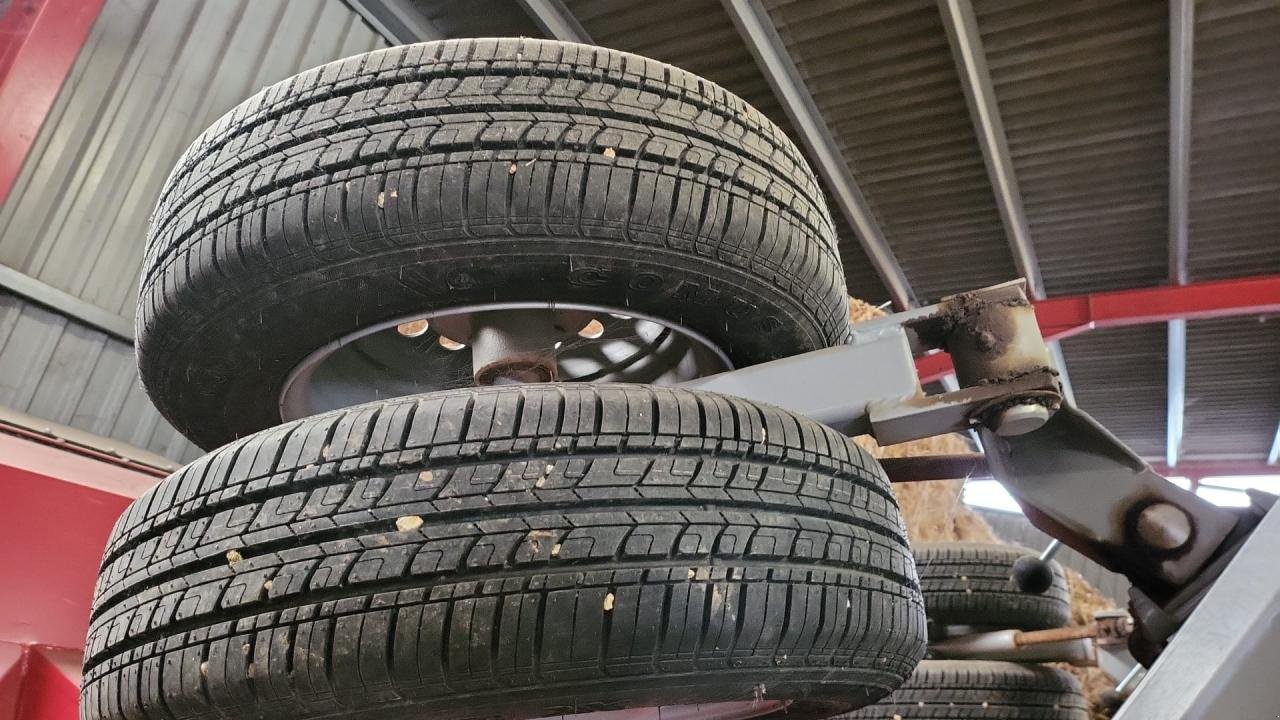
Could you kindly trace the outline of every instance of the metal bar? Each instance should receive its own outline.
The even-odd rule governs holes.
[[[813,99],[766,10],[758,0],[721,0],[724,7],[795,128],[841,212],[853,227],[864,250],[886,286],[895,305],[901,310],[916,306],[916,298],[904,273]]]
[[[366,21],[376,31],[393,44],[402,45],[446,39],[444,34],[438,30],[412,0],[346,0],[349,7]]]
[[[5,38],[4,48],[0,49],[0,204],[4,201],[16,181],[28,153],[62,85],[102,8],[105,0],[31,0],[10,4],[0,15],[0,36]]]
[[[1167,369],[1167,408],[1165,461],[1168,468],[1176,468],[1179,464],[1182,448],[1184,431],[1185,411],[1186,357],[1187,352],[1186,319],[1170,320],[1167,327],[1168,334],[1167,343],[1168,350]]]
[[[929,656],[938,659],[995,660],[1030,663],[1049,662],[1066,662],[1079,666],[1093,666],[1097,664],[1097,649],[1089,628],[1072,627],[1027,633],[1011,629],[947,637],[929,643]]]
[[[990,473],[984,455],[976,454],[953,454],[879,458],[880,463],[890,481],[895,483],[939,480],[968,479],[974,477],[989,477]]]
[[[1046,339],[1060,338],[1089,329],[1164,322],[1179,318],[1189,320],[1274,313],[1280,311],[1280,274],[1217,281],[1195,282],[1180,286],[1165,286],[1052,298],[1035,303],[1037,315]]]
[[[853,343],[824,349],[743,368],[682,383],[683,387],[739,396],[780,406],[827,424],[851,436],[871,432],[870,403],[885,398],[913,397],[919,389],[911,359],[911,349],[905,332],[900,326],[887,326],[873,338],[865,336]]]
[[[1277,431],[1268,455],[1267,462],[1269,466],[1277,465],[1280,461],[1280,427],[1278,427]]]
[[[1132,685],[1139,680],[1145,675],[1146,671],[1140,664],[1135,664],[1117,683],[1114,691],[1122,695],[1127,693]]]
[[[57,312],[77,322],[94,328],[126,342],[133,343],[133,324],[130,320],[92,304],[0,263],[0,288]]]
[[[1031,631],[1016,631],[1013,638],[1015,646],[1027,646],[1052,643],[1067,640],[1087,638],[1096,638],[1098,634],[1098,627],[1094,624],[1079,626],[1072,626]]]
[[[970,0],[937,0],[938,5],[992,188],[1015,264],[1020,274],[1027,279],[1029,295],[1035,300],[1045,297],[1044,286],[1022,203],[1022,199],[1013,166],[973,6]]]
[[[1262,459],[1247,459],[1193,460],[1182,460],[1176,468],[1171,468],[1163,463],[1153,463],[1153,468],[1162,475],[1184,477],[1193,482],[1209,477],[1263,475],[1280,475],[1280,469]]]
[[[10,435],[54,447],[68,453],[78,454],[155,477],[163,477],[179,469],[181,465],[167,458],[123,442],[43,419],[0,405],[0,436]]]
[[[1238,516],[1166,481],[1085,412],[1065,404],[1039,430],[1021,435],[1001,438],[985,427],[981,430],[992,475],[1020,502],[1032,524],[1109,569],[1126,575],[1138,589],[1156,598],[1187,584],[1215,554],[1238,523]],[[1168,515],[1195,530],[1173,547],[1163,544],[1164,538],[1144,530],[1148,510],[1168,513],[1149,517],[1156,530],[1165,524],[1175,528],[1178,523],[1168,521]]]
[[[1280,573],[1275,572],[1275,548],[1280,541],[1280,504],[1265,516],[1168,645],[1114,719],[1119,720],[1188,720],[1206,718],[1273,718],[1280,707],[1280,684],[1275,682],[1275,669],[1280,663],[1280,644],[1277,640],[1276,608],[1280,606]]]
[[[1171,284],[1182,285],[1188,282],[1189,224],[1189,186],[1190,182],[1191,116],[1194,35],[1194,0],[1172,0],[1170,4],[1170,36],[1169,84],[1170,104],[1169,149],[1169,276]]]
[[[556,40],[586,44],[594,44],[590,36],[569,9],[559,0],[518,0],[526,13],[548,37]]]
[[[910,458],[886,458],[881,460],[892,482],[907,482],[917,480],[952,479],[992,479],[991,471],[984,455],[963,453],[939,455],[921,456]],[[1207,477],[1255,476],[1280,475],[1276,466],[1267,464],[1260,460],[1184,460],[1175,470],[1160,462],[1150,462],[1152,470],[1163,476],[1185,477],[1193,483]]]
[[[1169,280],[1171,285],[1186,285],[1188,278],[1189,228],[1190,138],[1194,36],[1194,0],[1171,0],[1169,14],[1169,82],[1170,109],[1169,132]],[[1183,318],[1169,321],[1168,329],[1166,449],[1166,465],[1177,467],[1182,449],[1185,413],[1186,356],[1187,352],[1186,322]]]
[[[1042,551],[1039,556],[1039,560],[1046,563],[1053,559],[1054,557],[1063,545],[1061,540],[1054,538]]]

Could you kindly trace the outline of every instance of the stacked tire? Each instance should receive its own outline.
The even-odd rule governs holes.
[[[925,659],[902,686],[878,704],[841,716],[845,720],[1088,720],[1091,712],[1076,677],[1058,667],[997,661]],[[1037,630],[1069,626],[1071,617],[1066,578],[1061,566],[1051,561],[1053,581],[1044,593],[1025,593],[1016,586],[1012,571],[1015,562],[1032,551],[1014,546],[974,543],[919,544],[914,552],[932,633],[957,625],[972,631],[1004,629]]]
[[[1036,630],[1064,627],[1071,623],[1070,597],[1065,574],[1060,564],[1054,561],[1048,563],[1053,576],[1049,587],[1042,593],[1023,592],[1013,578],[1013,566],[1019,559],[1034,554],[1030,549],[1010,545],[958,542],[919,544],[913,547],[928,619],[931,624],[938,626],[966,626],[981,629],[1003,629]]]
[[[347,58],[269,87],[220,119],[182,157],[161,194],[147,247],[137,320],[140,373],[155,404],[175,426],[211,452],[163,481],[127,508],[110,535],[96,588],[83,674],[82,717],[88,720],[195,718],[537,718],[630,708],[701,708],[716,718],[824,718],[875,702],[904,682],[925,652],[925,610],[899,510],[877,461],[846,438],[806,418],[740,399],[647,385],[545,384],[452,389],[357,405],[282,423],[281,388],[299,362],[352,331],[480,301],[595,304],[684,323],[740,366],[841,342],[847,335],[846,292],[830,220],[816,180],[793,144],[760,113],[709,81],[646,58],[582,45],[532,40],[475,40],[412,45]]]

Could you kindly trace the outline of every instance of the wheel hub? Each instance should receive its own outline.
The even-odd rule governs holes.
[[[482,385],[548,382],[616,382],[670,385],[733,369],[725,353],[699,334],[677,323],[633,314],[627,310],[543,302],[483,305],[400,318],[347,334],[308,356],[291,371],[279,399],[280,416],[286,421],[368,402],[420,393]]]

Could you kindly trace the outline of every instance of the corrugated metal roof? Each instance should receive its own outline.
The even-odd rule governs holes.
[[[342,3],[305,0],[243,0],[203,3],[126,0],[108,0],[45,122],[11,194],[0,210],[0,262],[110,311],[131,317],[148,218],[163,183],[180,153],[193,138],[226,111],[258,89],[309,67],[386,44]]]
[[[386,44],[342,3],[305,0],[244,0],[198,3],[151,0],[107,0],[36,140],[13,189],[0,211],[0,262],[111,312],[131,318],[148,217],[164,180],[184,147],[215,119],[261,87],[312,66]],[[137,383],[132,347],[56,314],[8,295],[0,295],[0,404],[47,419],[120,440],[176,459],[191,459],[197,450],[161,419]]]
[[[1280,2],[1198,1],[1196,11],[1192,115],[1189,272],[1194,281],[1280,272]],[[1265,460],[1280,423],[1280,317],[1208,320],[1188,323],[1187,398],[1185,452],[1189,457],[1234,457]]]
[[[0,405],[126,443],[184,462],[198,457],[200,451],[168,425],[148,401],[137,377],[132,346],[13,296],[0,292]]]
[[[1028,222],[1048,292],[1053,295],[1163,284],[1167,277],[1168,237],[1168,3],[1151,0],[1133,1],[975,0],[974,4]]]
[[[1280,316],[1250,318],[1228,318],[1188,322],[1187,397],[1184,449],[1188,457],[1219,457],[1265,459],[1280,423]]]
[[[815,99],[917,295],[924,301],[1017,277],[936,2],[931,0],[847,2],[836,0],[771,0],[765,4]]]
[[[1092,415],[1109,430],[1141,455],[1148,457],[1162,456],[1165,446],[1166,402],[1167,330],[1165,325],[1159,324],[1091,331],[1062,341],[1062,349],[1070,371],[1076,403]]]
[[[540,28],[510,0],[467,0],[463,2],[436,2],[417,0],[416,5],[435,29],[448,38],[487,37],[542,37]]]
[[[718,0],[688,0],[677,3],[637,3],[630,0],[567,0],[566,4],[597,44],[636,53],[678,66],[712,80],[746,100],[780,126],[795,140],[796,136],[788,119]],[[888,299],[889,295],[844,218],[828,198],[828,206],[832,208],[848,285],[851,293],[863,300],[877,304]]]
[[[1168,278],[1168,4],[1152,0],[1057,2],[1050,0],[974,0],[977,19],[1029,226],[1050,295],[1160,285]],[[1015,274],[936,4],[927,0],[765,0],[767,8],[913,285],[924,299],[1000,281]],[[1193,101],[1190,270],[1193,280],[1280,272],[1280,2],[1197,2]],[[568,3],[599,42],[641,52],[694,70],[721,82],[777,118],[777,104],[714,0],[667,5],[576,0]],[[1166,411],[1166,329],[1159,325],[1089,333],[1063,343],[1078,402],[1144,456],[1164,455]],[[1216,341],[1260,352],[1269,335],[1244,332],[1251,320],[1192,325],[1193,368],[1188,372],[1186,455],[1264,452],[1276,429],[1275,400],[1238,390],[1245,378],[1274,385],[1276,369],[1227,355],[1197,355]],[[1228,416],[1254,424],[1247,438],[1240,436]]]
[[[1193,75],[1190,216],[1190,272],[1192,279],[1211,279],[1280,272],[1280,3],[1218,0],[1197,3]]]

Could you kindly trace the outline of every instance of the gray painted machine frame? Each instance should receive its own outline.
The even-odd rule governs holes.
[[[946,298],[940,303],[856,325],[848,344],[694,380],[684,386],[745,397],[801,413],[849,434],[869,433],[884,445],[966,429],[979,432],[991,474],[1012,493],[1035,526],[1132,581],[1131,604],[1135,625],[1129,644],[1136,658],[1153,667],[1122,711],[1121,718],[1200,718],[1229,706],[1233,717],[1271,717],[1280,706],[1280,689],[1240,662],[1246,657],[1277,656],[1280,626],[1280,575],[1269,568],[1270,548],[1280,537],[1280,511],[1269,512],[1274,498],[1257,496],[1253,508],[1237,512],[1216,506],[1164,479],[1091,417],[1065,400],[1021,281]],[[961,388],[937,395],[924,395],[915,371],[914,354],[932,349],[950,352]],[[1184,673],[1166,669],[1196,667],[1204,682],[1186,683]]]

